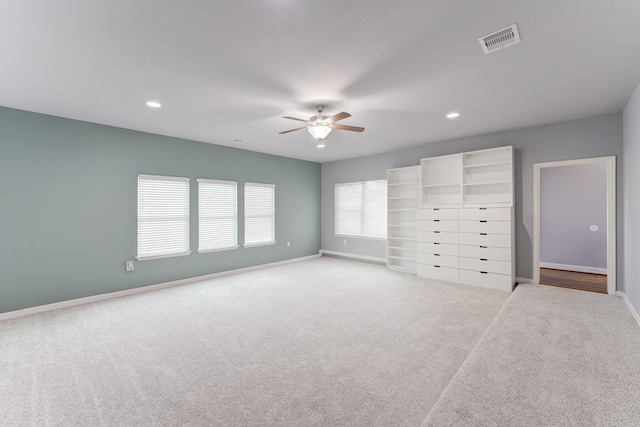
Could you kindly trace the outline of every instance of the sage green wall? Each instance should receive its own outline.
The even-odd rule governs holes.
[[[0,313],[77,298],[123,290],[218,272],[317,254],[320,248],[320,165],[315,163],[66,119],[0,107]],[[197,249],[197,178],[236,180],[238,184],[239,242],[243,242],[243,182],[261,182],[276,184],[276,245],[202,254],[195,252],[189,256],[137,262],[133,273],[124,273],[124,260],[135,258],[137,245],[137,177],[141,173],[191,177],[191,249]]]

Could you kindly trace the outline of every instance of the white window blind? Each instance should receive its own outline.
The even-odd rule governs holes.
[[[148,175],[140,174],[138,178],[138,241],[137,260],[185,255],[189,255],[189,178]]]
[[[198,251],[202,252],[237,248],[237,182],[203,179],[197,179],[198,187],[199,241]]]
[[[387,234],[387,180],[378,180],[370,181],[336,184],[335,189],[335,233],[339,235],[376,238],[386,238]]]
[[[245,236],[244,240],[245,246],[255,246],[275,243],[275,186],[270,184],[245,183],[244,190],[244,232]]]

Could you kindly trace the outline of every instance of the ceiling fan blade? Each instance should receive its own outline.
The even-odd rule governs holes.
[[[283,116],[283,118],[299,121],[307,123],[309,123],[309,121],[307,120],[296,118],[295,117]]]
[[[366,129],[362,127],[351,126],[338,124],[334,124],[331,126],[333,129],[344,130],[359,132],[362,132]]]
[[[325,122],[329,124],[334,123],[340,120],[346,119],[352,115],[346,112],[342,112],[326,119],[325,118]]]
[[[291,132],[300,130],[305,129],[308,127],[306,126],[298,128],[297,128],[284,131],[278,133],[281,134],[285,134]]]

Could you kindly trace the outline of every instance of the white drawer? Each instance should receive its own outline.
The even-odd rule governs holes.
[[[431,220],[435,219],[446,220],[458,220],[458,209],[444,208],[446,209],[428,208],[424,208],[422,209],[418,209],[417,217],[420,221],[420,219]]]
[[[460,209],[459,214],[459,220],[492,220],[511,221],[511,208],[466,208]]]
[[[511,236],[504,234],[493,234],[471,233],[459,233],[459,243],[462,245],[468,245],[483,246],[498,247],[511,248]]]
[[[435,254],[419,254],[418,259],[419,263],[432,265],[436,266],[447,267],[458,268],[458,257],[456,256],[445,255]]]
[[[442,267],[437,267],[433,265],[423,264],[417,264],[417,275],[420,277],[429,278],[446,281],[458,282],[458,268]]]
[[[456,256],[458,255],[458,244],[447,244],[431,242],[417,242],[417,253],[436,254]]]
[[[459,281],[466,284],[510,292],[513,288],[514,283],[510,275],[506,275],[490,273],[481,273],[476,271],[460,270],[459,273]]]
[[[452,220],[439,220],[418,220],[417,225],[417,230],[426,231],[437,231],[458,232],[458,221]]]
[[[477,221],[459,221],[459,231],[463,232],[501,234],[511,234],[511,222],[507,221],[475,220]]]
[[[459,255],[464,257],[473,258],[480,258],[504,261],[511,261],[511,249],[502,247],[479,246],[459,245]]]
[[[417,231],[417,241],[441,243],[456,244],[458,243],[458,233],[454,232],[425,231]]]
[[[511,275],[511,263],[506,261],[501,261],[486,259],[473,258],[459,257],[459,265],[460,269],[472,270],[477,271]]]

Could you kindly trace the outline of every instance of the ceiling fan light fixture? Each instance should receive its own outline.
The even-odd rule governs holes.
[[[332,130],[331,126],[323,123],[313,125],[308,128],[309,133],[316,139],[320,141],[324,140]]]

